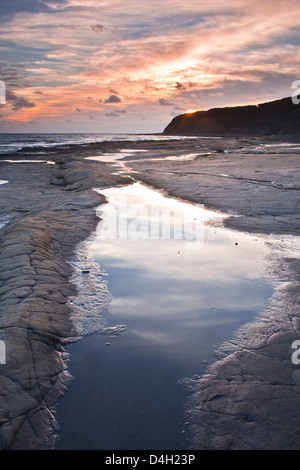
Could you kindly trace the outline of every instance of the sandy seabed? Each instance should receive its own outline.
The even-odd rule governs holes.
[[[65,358],[65,346],[81,337],[73,318],[72,300],[77,295],[77,286],[70,281],[74,273],[72,265],[76,259],[76,247],[93,233],[98,222],[95,209],[105,199],[93,190],[132,183],[137,180],[164,191],[171,196],[199,203],[228,215],[221,223],[235,230],[248,232],[265,239],[272,253],[266,260],[270,276],[281,282],[266,310],[252,323],[239,330],[236,335],[220,348],[219,360],[209,368],[204,376],[196,378],[189,385],[192,391],[189,415],[191,442],[191,449],[300,449],[300,368],[291,361],[293,341],[300,339],[299,309],[299,225],[300,153],[292,147],[283,146],[274,139],[249,138],[229,139],[230,138],[102,143],[81,147],[75,146],[46,155],[45,163],[22,163],[0,162],[0,179],[9,182],[0,185],[0,338],[6,344],[6,364],[0,364],[0,443],[2,449],[39,449],[52,448],[58,431],[53,407],[67,388],[70,379]],[[123,157],[123,166],[85,159],[90,156],[116,152],[127,148],[146,151]],[[19,160],[25,156],[10,155],[9,160]],[[31,156],[31,160],[40,160],[40,156]]]

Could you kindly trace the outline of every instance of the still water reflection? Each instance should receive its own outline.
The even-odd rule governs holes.
[[[264,273],[262,254],[265,249],[263,240],[207,224],[212,217],[221,217],[199,207],[168,198],[138,183],[127,187],[101,191],[108,199],[108,204],[99,208],[103,219],[99,224],[98,233],[90,247],[90,254],[107,274],[108,287],[112,297],[107,320],[111,325],[124,324],[128,327],[121,335],[111,338],[101,334],[92,335],[71,346],[69,370],[76,377],[59,405],[57,416],[61,431],[57,448],[123,450],[132,449],[184,449],[189,447],[187,428],[183,412],[188,393],[181,384],[181,379],[204,373],[208,365],[216,359],[215,348],[230,337],[238,327],[253,319],[265,306],[273,291],[271,282]],[[172,239],[152,238],[162,220],[158,206],[164,215],[173,214],[169,219],[178,227],[171,229]],[[127,228],[131,238],[118,236]],[[184,230],[180,238],[178,230],[180,222]],[[196,240],[196,233],[205,238]],[[156,223],[150,218],[155,213]]]

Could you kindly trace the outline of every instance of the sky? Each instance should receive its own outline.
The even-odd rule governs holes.
[[[293,82],[300,79],[300,0],[122,0],[0,0],[0,80],[5,84],[6,103],[0,104],[0,132],[70,132],[161,133],[174,116],[193,110],[204,110],[216,107],[255,104],[291,96]]]

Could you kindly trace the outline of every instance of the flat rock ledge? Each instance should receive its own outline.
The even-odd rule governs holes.
[[[209,367],[205,375],[185,381],[191,398],[186,410],[191,449],[300,449],[300,366],[292,362],[292,342],[300,339],[299,293],[300,289],[300,263],[297,248],[299,242],[299,155],[253,155],[228,154],[224,153],[201,156],[194,161],[180,164],[168,161],[131,162],[131,167],[139,172],[132,175],[141,181],[164,190],[172,196],[203,203],[208,207],[226,212],[230,217],[224,220],[228,227],[255,233],[295,236],[294,249],[276,243],[269,260],[270,275],[280,283],[268,307],[256,320],[240,329],[231,340],[221,346],[218,360]],[[6,364],[0,364],[0,449],[42,449],[51,448],[58,427],[51,409],[68,385],[70,379],[64,359],[64,346],[76,338],[77,333],[70,319],[71,309],[68,298],[77,294],[76,286],[70,283],[72,269],[70,264],[77,244],[90,236],[99,221],[93,209],[104,200],[91,188],[125,184],[131,180],[114,174],[115,169],[103,164],[84,161],[84,169],[80,160],[66,155],[65,159],[57,157],[56,165],[45,167],[29,166],[14,168],[1,164],[1,178],[10,181],[10,185],[0,185],[0,215],[13,214],[13,220],[0,231],[0,340],[6,343]],[[201,152],[200,144],[174,142],[149,145],[149,156],[163,156],[180,145],[185,153]]]
[[[300,366],[292,363],[292,355],[295,350],[291,348],[293,342],[300,339],[299,305],[300,275],[300,260],[280,259],[280,268],[284,267],[289,280],[278,287],[267,308],[255,321],[246,325],[238,331],[232,339],[221,346],[218,352],[220,358],[209,368],[204,376],[191,379],[187,384],[192,396],[186,413],[190,428],[192,449],[211,450],[300,450]]]
[[[106,200],[90,188],[118,184],[118,179],[98,173],[85,164],[84,172],[76,161],[69,160],[59,163],[53,168],[27,166],[23,168],[14,165],[14,173],[11,179],[16,188],[1,187],[2,192],[9,191],[4,207],[12,212],[13,220],[0,230],[0,338],[6,345],[6,364],[0,364],[0,449],[19,450],[52,449],[57,430],[57,424],[51,409],[68,385],[70,377],[66,368],[64,347],[79,336],[71,320],[71,309],[68,298],[77,294],[76,286],[69,281],[73,273],[70,261],[74,256],[74,249],[79,242],[88,238],[99,222],[95,208]],[[18,178],[23,179],[22,194],[18,194]],[[26,182],[27,170],[31,180]],[[7,165],[3,170],[12,171]],[[8,198],[14,193],[13,200]]]
[[[265,258],[265,265],[277,288],[266,310],[261,312],[255,320],[238,331],[235,336],[217,350],[217,360],[202,377],[197,377],[184,381],[191,397],[186,410],[188,424],[186,431],[192,449],[219,450],[237,449],[241,450],[256,449],[300,449],[300,366],[292,362],[292,345],[295,340],[300,340],[300,306],[299,206],[300,202],[299,165],[299,154],[274,152],[264,153],[259,150],[260,140],[254,140],[256,148],[252,148],[252,141],[242,141],[249,152],[241,153],[237,147],[237,141],[222,140],[218,142],[217,154],[211,151],[216,148],[216,143],[197,143],[198,157],[185,161],[162,159],[151,159],[131,164],[132,168],[139,172],[138,180],[164,191],[170,196],[185,199],[227,214],[221,222],[213,222],[233,230],[244,231],[264,238],[270,249],[269,259]],[[224,143],[230,151],[224,151]]]

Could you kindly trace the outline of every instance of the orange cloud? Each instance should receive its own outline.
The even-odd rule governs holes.
[[[11,55],[6,64],[16,64],[20,55],[19,48],[26,53],[21,61],[22,75],[8,78],[8,88],[22,100],[19,107],[12,104],[1,108],[2,118],[8,120],[31,121],[35,119],[68,119],[79,107],[84,120],[91,113],[104,116],[108,113],[109,97],[114,95],[119,98],[112,103],[132,110],[135,115],[140,106],[142,116],[147,108],[149,112],[164,112],[159,103],[168,102],[185,109],[203,108],[206,100],[221,100],[231,105],[234,88],[238,100],[252,101],[256,92],[258,101],[264,96],[279,95],[288,88],[293,78],[297,78],[300,55],[296,32],[300,22],[300,6],[298,0],[265,0],[213,0],[209,2],[190,0],[184,2],[177,0],[152,1],[128,0],[124,12],[124,2],[120,0],[67,0],[65,4],[52,2],[50,12],[36,13],[20,13],[2,22],[0,29],[0,39]],[[247,94],[245,86],[252,90]],[[26,107],[27,102],[35,105]],[[111,93],[112,88],[119,93]]]

